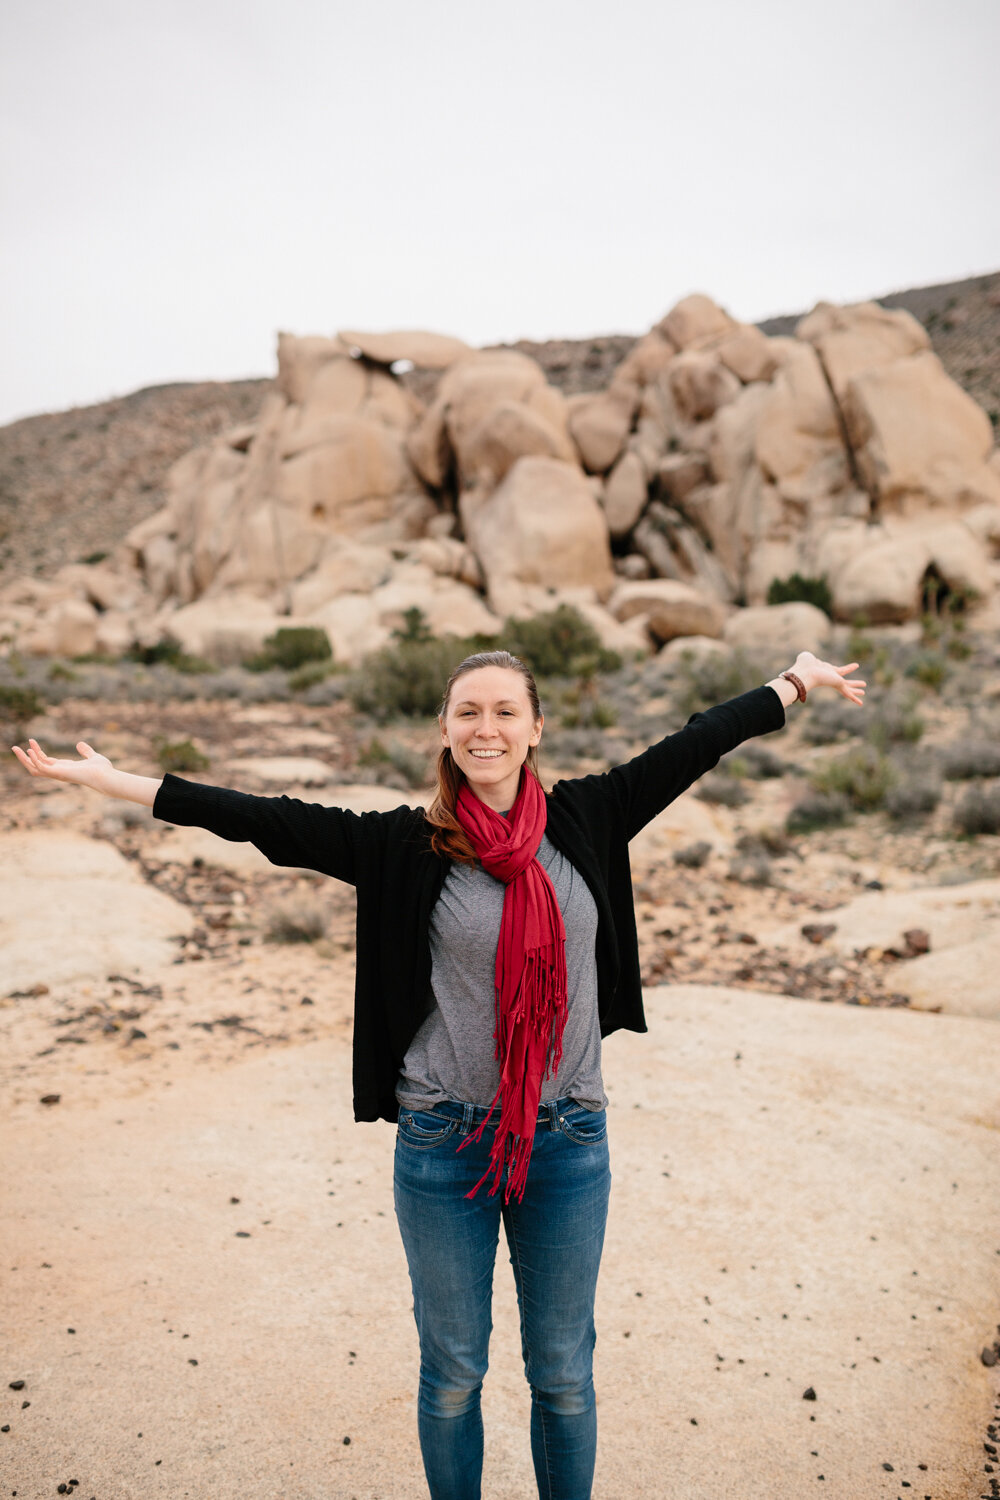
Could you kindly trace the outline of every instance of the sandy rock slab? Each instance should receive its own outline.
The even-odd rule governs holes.
[[[993,1333],[1000,1282],[996,1225],[999,1031],[991,1024],[962,1018],[841,1008],[723,988],[680,986],[647,991],[649,1035],[615,1034],[604,1048],[614,1190],[597,1310],[598,1460],[594,1500],[661,1500],[666,1492],[694,1500],[725,1494],[755,1500],[977,1495],[995,1375],[977,1357]],[[351,1122],[349,1043],[330,1037],[188,1076],[132,1097],[18,1111],[4,1124],[6,1200],[0,1231],[7,1326],[0,1416],[5,1481],[22,1495],[44,1496],[74,1476],[84,1497],[240,1495],[255,1500],[417,1500],[425,1495],[416,1435],[417,1352],[408,1279],[391,1208],[392,1127]],[[497,1262],[491,1371],[485,1384],[486,1496],[517,1500],[534,1493],[513,1281],[503,1249]]]
[[[138,870],[110,845],[66,830],[0,834],[0,995],[37,985],[102,978],[110,972],[147,973],[170,961],[177,950],[171,939],[191,931],[193,922],[190,910],[147,885]]]

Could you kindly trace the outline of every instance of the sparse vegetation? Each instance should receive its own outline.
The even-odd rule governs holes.
[[[731,654],[713,653],[697,660],[690,654],[681,656],[674,694],[681,713],[687,716],[722,702],[760,684],[762,680],[760,665],[738,650]]]
[[[288,686],[294,692],[305,692],[323,681],[336,669],[333,661],[312,661],[304,664],[289,675]]]
[[[970,785],[954,809],[954,822],[964,834],[971,835],[1000,833],[1000,783]]]
[[[890,760],[874,746],[862,745],[853,748],[840,758],[813,773],[810,779],[814,788],[821,793],[844,795],[853,807],[860,811],[869,811],[883,804],[888,790],[896,782],[896,774]]]
[[[27,722],[44,711],[45,703],[39,694],[33,687],[16,685],[0,685],[0,719],[13,725],[19,732]]]
[[[181,775],[207,769],[210,763],[209,759],[188,739],[173,742],[160,739],[154,743],[157,762],[162,771]]]
[[[947,746],[944,751],[942,768],[945,778],[951,780],[966,780],[978,777],[1000,777],[1000,743],[974,739]]]
[[[673,852],[673,858],[674,862],[686,868],[701,868],[706,862],[712,851],[712,846],[709,842],[702,840]]]
[[[572,606],[561,604],[553,611],[536,615],[526,619],[507,618],[499,639],[503,646],[526,663],[537,677],[586,676],[599,672],[615,672],[621,665],[621,659],[616,653],[605,650],[594,627]]]
[[[929,689],[939,692],[948,676],[949,670],[946,659],[940,652],[932,650],[923,650],[905,667],[905,675],[915,679]]]
[[[395,739],[386,744],[377,735],[367,742],[358,753],[357,764],[361,771],[369,774],[361,777],[382,784],[414,788],[427,785],[429,777],[428,758]]]
[[[379,723],[398,717],[432,717],[437,713],[444,687],[451,672],[460,660],[479,646],[454,637],[424,639],[404,639],[366,656],[360,668],[348,678],[346,692],[358,710],[368,714]]]
[[[740,781],[732,777],[719,776],[708,773],[698,783],[696,795],[699,799],[709,803],[733,807],[744,805],[749,799],[749,794]]]
[[[770,605],[801,601],[809,603],[820,609],[831,618],[833,614],[832,596],[825,575],[818,577],[804,576],[796,572],[784,579],[773,579],[768,588],[766,603]]]
[[[941,783],[929,776],[915,777],[891,787],[886,793],[885,808],[891,819],[897,822],[909,821],[933,812],[939,804],[942,793]]]
[[[301,892],[289,896],[268,906],[265,916],[265,937],[267,942],[288,944],[316,942],[325,935],[328,923],[327,913],[319,899],[311,892]]]
[[[847,821],[850,810],[850,804],[846,796],[839,792],[813,792],[804,796],[790,811],[786,819],[786,828],[789,833],[808,833],[818,829],[840,825]]]

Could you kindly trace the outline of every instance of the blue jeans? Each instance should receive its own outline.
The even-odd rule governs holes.
[[[541,1500],[590,1500],[596,1449],[596,1415],[592,1373],[595,1289],[604,1239],[610,1181],[605,1112],[587,1111],[569,1098],[541,1105],[523,1200],[502,1206],[502,1188],[491,1198],[489,1177],[472,1201],[464,1197],[486,1169],[499,1109],[478,1142],[456,1150],[488,1111],[448,1100],[425,1111],[400,1109],[395,1155],[394,1202],[410,1273],[421,1356],[418,1401],[419,1438],[431,1500],[480,1500],[483,1446],[480,1394],[488,1360],[494,1266],[502,1217],[518,1294],[524,1366],[531,1391],[531,1448]]]

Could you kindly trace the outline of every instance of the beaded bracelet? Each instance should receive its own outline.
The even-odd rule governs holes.
[[[803,683],[799,677],[792,671],[785,671],[780,674],[781,677],[790,681],[796,690],[798,701],[805,702],[807,697],[807,693]]]

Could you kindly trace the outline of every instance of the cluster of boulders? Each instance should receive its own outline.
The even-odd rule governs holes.
[[[947,376],[915,318],[871,304],[815,307],[790,337],[767,337],[700,294],[684,298],[630,350],[604,391],[566,397],[548,383],[538,362],[512,349],[479,350],[438,334],[341,332],[336,338],[278,336],[278,391],[265,399],[257,419],[189,452],[172,468],[165,507],[132,529],[103,564],[64,566],[51,580],[17,579],[0,592],[0,640],[26,653],[115,654],[170,638],[191,654],[238,660],[281,625],[322,625],[339,660],[353,662],[386,641],[411,607],[420,608],[434,633],[497,635],[505,618],[574,603],[613,649],[653,650],[682,636],[745,641],[768,630],[768,586],[795,573],[827,579],[835,618],[897,624],[919,615],[929,586],[986,603],[1000,577],[1000,458],[986,413]],[[411,369],[438,372],[430,401],[418,401],[404,375]],[[795,606],[795,628],[822,642],[821,612]]]

